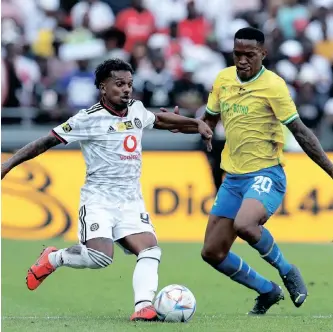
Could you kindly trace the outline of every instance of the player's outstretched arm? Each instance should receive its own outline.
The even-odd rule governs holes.
[[[177,114],[178,110],[176,106],[175,113],[169,113],[164,109],[160,109],[163,111],[160,113],[155,113],[156,119],[154,124],[154,128],[158,129],[171,130],[176,129],[180,131],[184,128],[190,128],[197,131],[195,133],[200,133],[204,138],[209,139],[212,137],[213,133],[209,126],[205,122],[200,119],[194,119],[182,116]]]
[[[28,144],[16,152],[13,156],[3,163],[1,165],[1,179],[3,179],[9,171],[18,165],[28,160],[32,159],[48,150],[49,149],[61,143],[61,141],[50,133],[49,135],[40,138]]]
[[[207,124],[211,129],[213,131],[214,131],[217,124],[220,119],[220,117],[219,116],[211,115],[210,114],[206,112],[201,118],[201,120]],[[172,129],[166,128],[175,133],[194,134],[200,133],[198,131],[198,127],[196,126],[191,125],[189,126],[183,126],[179,128],[175,129]],[[178,107],[175,107],[174,114],[179,114],[179,110]],[[168,112],[165,108],[161,108],[162,112]]]
[[[289,129],[293,134],[295,138],[306,154],[318,165],[329,175],[333,178],[333,164],[328,157],[322,148],[320,142],[310,129],[306,127],[302,121],[299,118],[287,125]]]

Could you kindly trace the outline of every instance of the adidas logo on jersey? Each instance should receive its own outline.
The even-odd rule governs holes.
[[[111,126],[110,126],[107,132],[108,133],[113,132],[116,130]]]

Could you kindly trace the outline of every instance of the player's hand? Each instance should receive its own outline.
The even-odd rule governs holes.
[[[209,151],[209,153],[212,149],[212,142],[213,132],[211,129],[204,121],[200,120],[199,119],[198,126],[198,130],[205,142],[207,147],[207,151]]]
[[[179,114],[179,107],[177,106],[175,106],[174,110],[174,114],[180,115]],[[163,112],[167,112],[169,111],[165,108],[161,108],[159,109]]]
[[[213,134],[213,133],[210,127],[204,121],[200,120],[198,120],[198,129],[199,133],[204,137],[202,138],[208,139],[212,138]]]
[[[10,170],[6,165],[7,164],[1,164],[1,180],[3,179]]]
[[[179,107],[177,106],[175,106],[174,110],[174,114],[180,115],[179,114]],[[170,132],[174,133],[178,133],[181,132],[177,129],[172,129],[174,130],[169,130]],[[163,112],[167,112],[169,111],[165,108],[161,108],[159,109]]]

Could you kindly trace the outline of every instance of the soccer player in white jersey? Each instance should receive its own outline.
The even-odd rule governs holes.
[[[81,190],[79,217],[79,244],[63,249],[46,247],[35,264],[29,269],[26,280],[27,286],[30,290],[35,290],[49,275],[62,266],[78,269],[86,268],[95,269],[104,268],[112,264],[115,241],[128,252],[137,255],[137,262],[133,276],[135,311],[131,317],[133,321],[140,320],[147,321],[156,320],[157,316],[152,301],[158,286],[158,267],[161,256],[161,250],[158,245],[154,229],[143,201],[140,184],[142,149],[141,144],[143,129],[178,129],[188,126],[196,126],[200,134],[209,139],[212,137],[212,131],[203,121],[184,117],[171,113],[153,113],[147,110],[140,101],[131,99],[133,81],[132,76],[133,70],[129,64],[119,59],[110,59],[98,66],[95,72],[95,83],[102,96],[100,102],[87,109],[81,110],[66,122],[53,129],[49,135],[38,139],[22,148],[3,164],[1,170],[1,178],[4,178],[9,171],[18,165],[41,154],[60,143],[69,144],[79,140],[87,169],[85,183]]]

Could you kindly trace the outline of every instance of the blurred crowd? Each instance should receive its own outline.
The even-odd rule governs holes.
[[[2,107],[36,107],[39,111],[35,122],[61,121],[69,115],[96,102],[99,96],[94,84],[94,69],[103,60],[114,57],[119,57],[131,63],[135,71],[134,80],[134,97],[142,100],[147,108],[169,107],[177,104],[195,117],[202,112],[211,86],[219,70],[232,64],[233,36],[238,29],[249,25],[263,30],[266,35],[268,54],[264,63],[267,68],[276,72],[285,79],[303,120],[320,137],[325,149],[333,149],[333,0],[162,0],[2,0]],[[220,126],[217,131],[223,138],[223,130]]]

